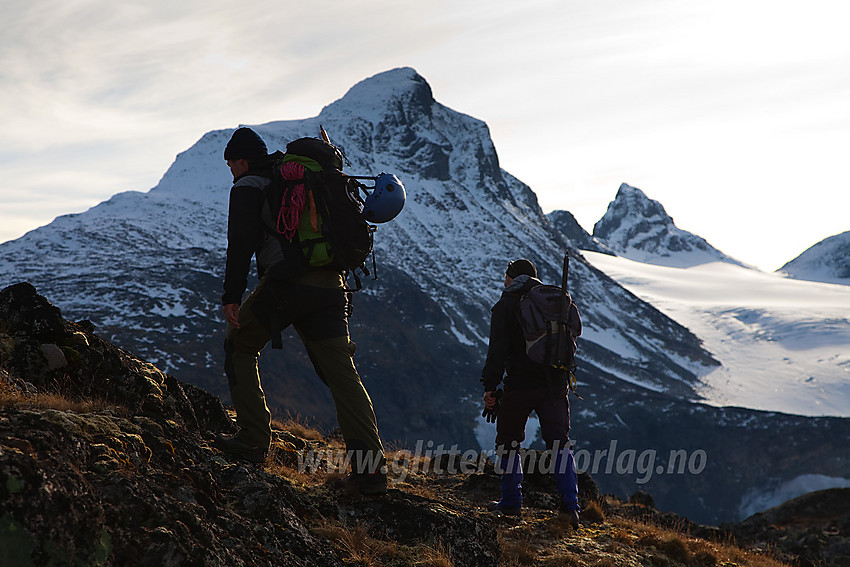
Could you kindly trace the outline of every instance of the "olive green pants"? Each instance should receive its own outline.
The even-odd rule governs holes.
[[[271,439],[270,415],[261,383],[258,368],[259,353],[271,340],[270,328],[286,329],[291,323],[297,331],[318,375],[328,386],[334,399],[339,426],[348,449],[373,462],[377,454],[383,465],[383,447],[379,436],[373,405],[354,364],[355,345],[350,339],[348,331],[348,295],[340,287],[323,287],[292,282],[281,284],[264,280],[239,308],[239,328],[228,325],[225,346],[225,369],[228,377],[232,402],[237,413],[238,436],[242,440],[257,447],[268,447]]]

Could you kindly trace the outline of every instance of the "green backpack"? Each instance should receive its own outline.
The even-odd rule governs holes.
[[[281,239],[285,256],[296,256],[295,263],[308,267],[333,267],[344,273],[360,268],[364,273],[368,274],[365,263],[372,250],[374,228],[363,218],[363,201],[360,196],[361,184],[354,178],[342,172],[343,154],[332,144],[316,138],[302,138],[289,143],[284,154],[275,164],[270,189],[267,193],[271,211],[277,218],[272,232]]]

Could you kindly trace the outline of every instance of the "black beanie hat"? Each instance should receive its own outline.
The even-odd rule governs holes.
[[[234,132],[224,151],[224,156],[225,160],[232,160],[243,159],[250,160],[266,156],[268,153],[266,144],[258,134],[251,129],[246,127],[241,127]]]
[[[537,278],[537,271],[535,266],[530,260],[524,259],[519,259],[509,263],[506,272],[507,276],[513,279],[520,275],[526,275]]]

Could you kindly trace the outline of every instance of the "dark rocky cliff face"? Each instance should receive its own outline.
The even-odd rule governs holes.
[[[561,210],[555,210],[548,214],[547,217],[557,231],[561,233],[565,238],[567,242],[571,243],[575,248],[612,255],[615,255],[608,247],[593,237],[583,228],[569,211]]]

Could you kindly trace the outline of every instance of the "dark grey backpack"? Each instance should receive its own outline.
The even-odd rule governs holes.
[[[576,339],[582,332],[581,318],[577,307],[566,288],[568,268],[568,256],[565,255],[562,287],[551,285],[537,285],[524,294],[520,301],[519,321],[526,343],[526,351],[529,358],[533,361],[558,370],[571,371],[575,368]]]

